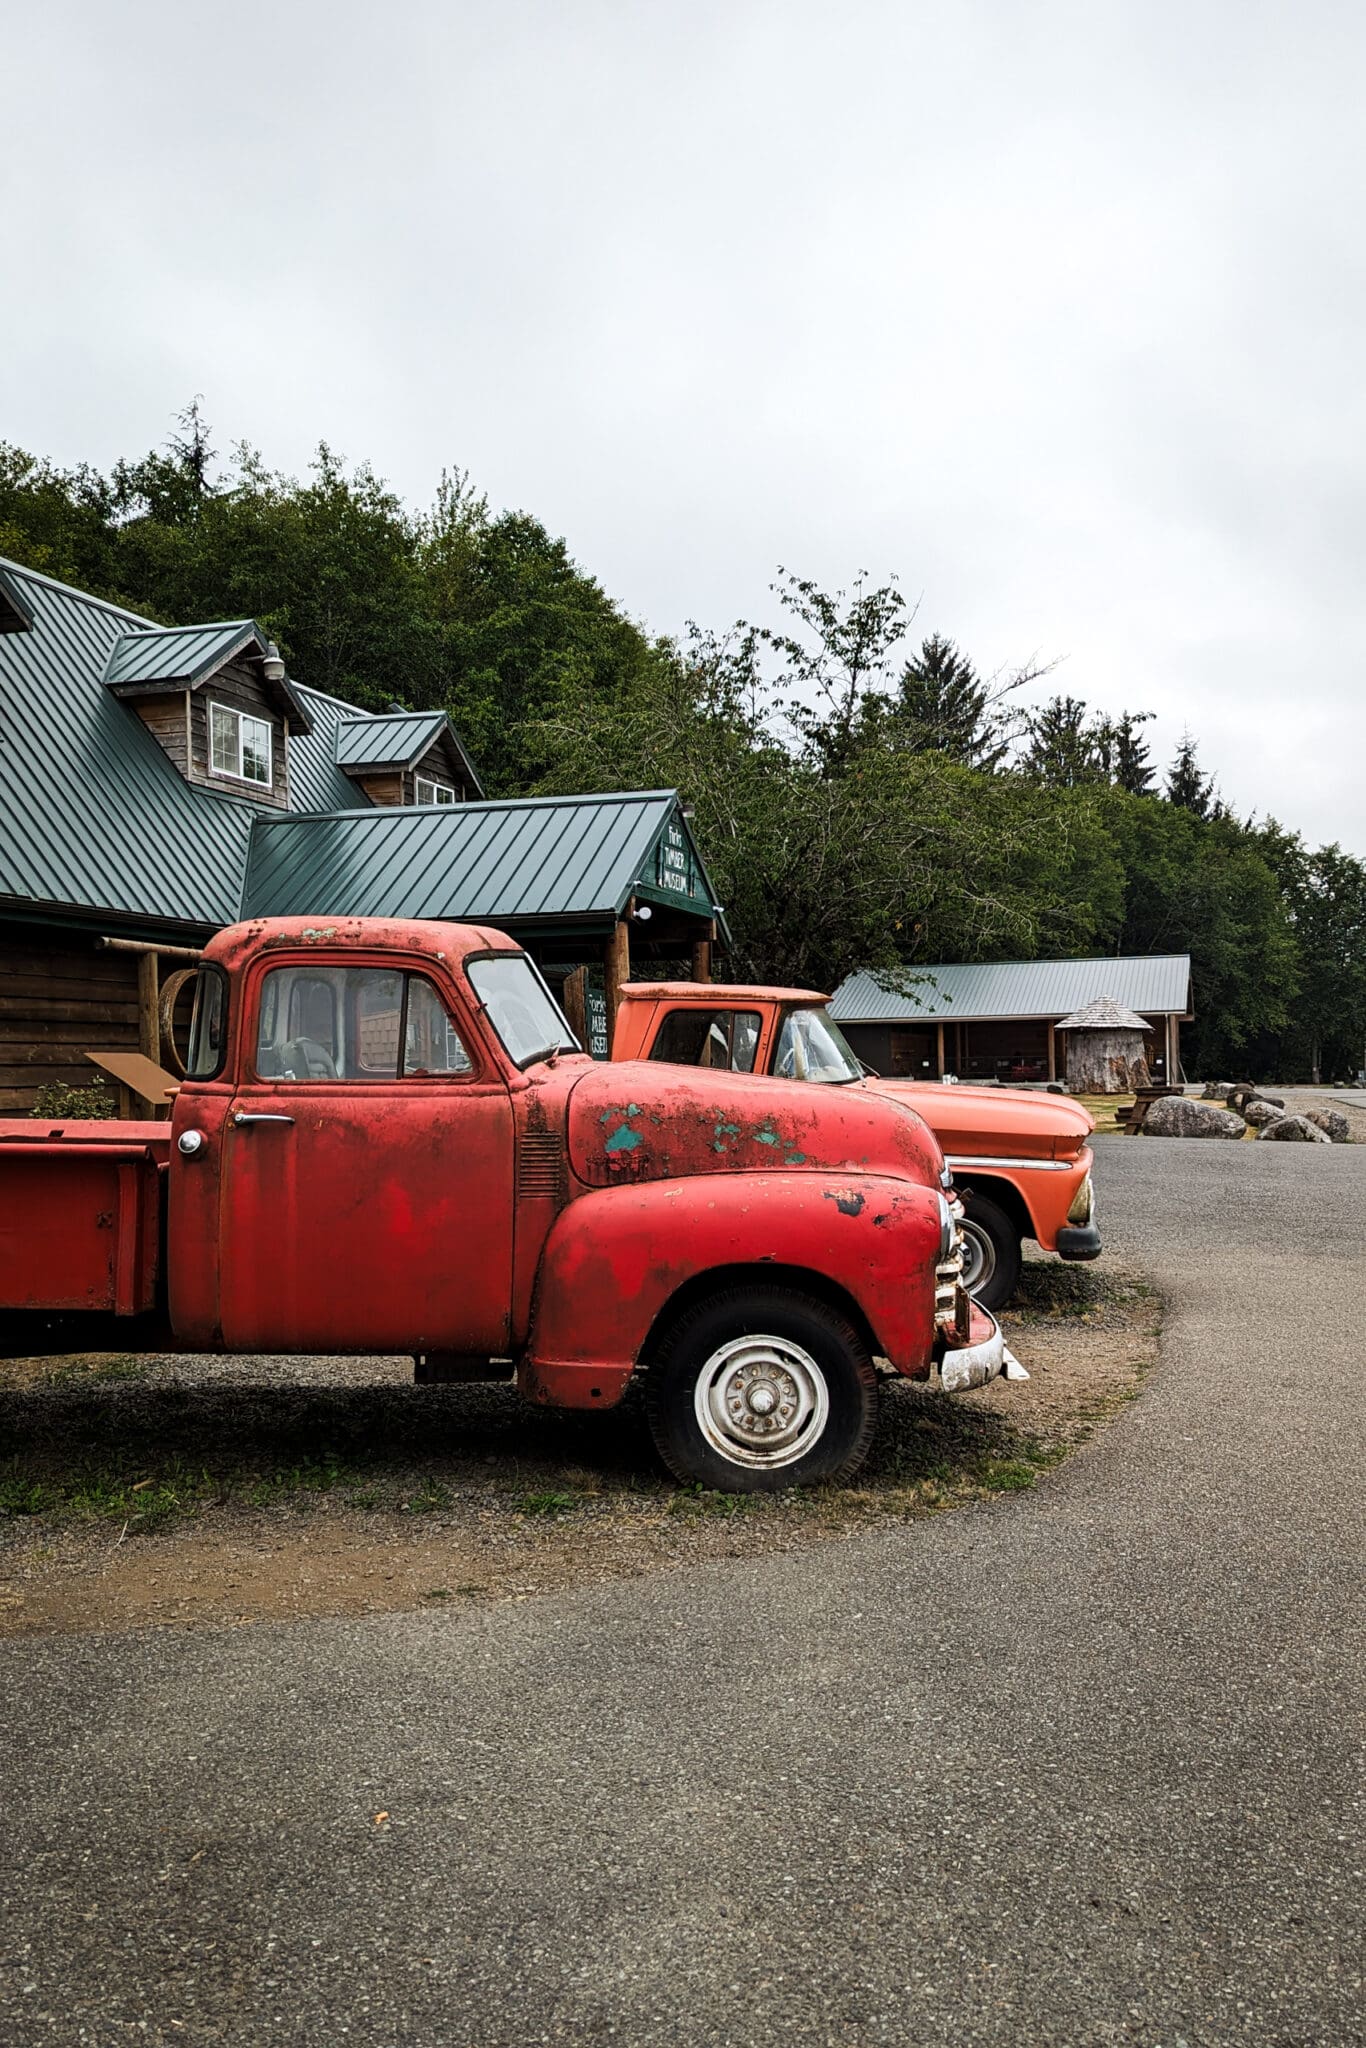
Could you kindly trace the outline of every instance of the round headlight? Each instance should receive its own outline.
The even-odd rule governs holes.
[[[942,1193],[937,1196],[939,1206],[941,1230],[941,1238],[939,1252],[939,1263],[944,1263],[952,1257],[955,1245],[956,1228],[953,1213],[945,1197]]]

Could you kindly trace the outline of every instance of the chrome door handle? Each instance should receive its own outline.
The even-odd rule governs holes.
[[[234,1113],[232,1121],[236,1127],[265,1124],[272,1125],[294,1125],[295,1119],[288,1114],[265,1113],[251,1113],[238,1111]]]

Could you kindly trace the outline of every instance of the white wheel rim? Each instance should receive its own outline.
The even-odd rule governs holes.
[[[996,1266],[996,1252],[994,1243],[988,1234],[970,1218],[966,1218],[961,1231],[963,1251],[961,1282],[967,1292],[974,1295],[992,1279]]]
[[[786,1339],[764,1334],[736,1338],[711,1354],[697,1377],[694,1406],[697,1424],[707,1444],[729,1463],[749,1468],[778,1469],[805,1456],[823,1434],[829,1418],[829,1391],[823,1372],[808,1352]]]

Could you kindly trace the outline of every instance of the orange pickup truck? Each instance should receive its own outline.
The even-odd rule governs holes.
[[[941,1145],[963,1204],[964,1284],[984,1307],[994,1310],[1010,1298],[1019,1279],[1022,1239],[1030,1238],[1068,1260],[1093,1260],[1101,1250],[1091,1177],[1093,1118],[1078,1102],[1051,1093],[882,1079],[864,1068],[827,1012],[828,995],[800,989],[697,983],[627,983],[622,985],[612,1048],[613,1060],[641,1059],[831,1084],[858,1085],[906,1104],[930,1126]]]

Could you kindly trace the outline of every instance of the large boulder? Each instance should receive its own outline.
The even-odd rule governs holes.
[[[1185,1096],[1169,1096],[1154,1100],[1141,1126],[1142,1135],[1232,1139],[1242,1139],[1246,1128],[1242,1118],[1223,1108]]]
[[[1242,1113],[1246,1123],[1257,1129],[1284,1119],[1284,1108],[1268,1099],[1255,1098],[1245,1106]]]
[[[1331,1142],[1341,1144],[1352,1142],[1351,1126],[1348,1119],[1341,1111],[1330,1108],[1310,1109],[1305,1113],[1308,1121],[1327,1135]]]
[[[1247,1106],[1254,1101],[1268,1100],[1283,1110],[1284,1104],[1281,1098],[1264,1096],[1254,1084],[1245,1083],[1237,1085],[1231,1089],[1227,1099],[1227,1107],[1236,1114],[1245,1115]]]
[[[1211,1102],[1226,1103],[1231,1093],[1234,1084],[1223,1082],[1206,1082],[1201,1100]]]
[[[1281,1117],[1262,1127],[1258,1134],[1260,1140],[1272,1140],[1286,1142],[1305,1142],[1327,1144],[1332,1142],[1328,1135],[1306,1116]]]

